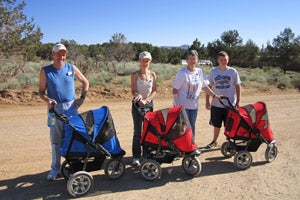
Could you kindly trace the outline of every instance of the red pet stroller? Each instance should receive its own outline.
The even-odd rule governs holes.
[[[185,111],[181,105],[176,107],[164,109],[153,112],[147,112],[144,116],[143,132],[142,133],[140,142],[143,150],[143,159],[140,170],[143,177],[147,180],[151,181],[160,178],[162,171],[160,164],[163,163],[172,163],[175,158],[183,157],[182,165],[183,169],[188,175],[195,176],[199,175],[201,171],[201,163],[198,157],[201,153],[192,139],[192,130]]]
[[[266,104],[262,102],[258,102],[241,107],[237,109],[232,105],[227,97],[221,97],[227,101],[230,107],[226,107],[223,102],[221,102],[228,110],[228,114],[225,127],[225,136],[227,137],[227,141],[222,144],[221,149],[222,154],[226,157],[230,157],[235,155],[234,160],[235,166],[239,169],[247,169],[251,166],[252,162],[252,155],[248,152],[256,152],[259,147],[262,143],[267,143],[267,148],[265,152],[265,157],[268,162],[274,161],[277,155],[277,148],[275,140],[269,124],[268,116],[267,111]]]

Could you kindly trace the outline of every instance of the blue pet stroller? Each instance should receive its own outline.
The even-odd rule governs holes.
[[[63,140],[61,148],[61,155],[66,158],[61,167],[61,174],[67,181],[67,189],[70,194],[75,197],[81,196],[89,192],[93,186],[94,183],[92,175],[88,172],[100,170],[107,157],[110,158],[104,168],[105,174],[107,176],[111,179],[117,179],[121,177],[125,170],[125,166],[121,158],[125,155],[125,151],[121,149],[116,133],[113,121],[108,106],[103,106],[103,107],[85,112],[69,118],[59,114],[53,108],[53,111],[58,119],[64,122],[64,130],[65,134]]]

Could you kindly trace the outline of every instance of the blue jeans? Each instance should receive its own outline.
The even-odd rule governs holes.
[[[60,149],[64,135],[64,123],[56,118],[54,127],[50,128],[50,140],[51,142],[52,156],[51,171],[55,171],[58,172],[60,168],[61,162],[61,156]],[[56,104],[55,106],[55,110],[59,113],[67,115],[69,117],[76,115],[77,115],[77,110],[73,105],[73,101],[69,102]]]
[[[197,117],[198,109],[185,109],[186,112],[192,128],[193,136],[193,141],[195,141],[195,125]]]

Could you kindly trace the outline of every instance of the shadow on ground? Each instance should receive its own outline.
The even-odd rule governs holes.
[[[103,170],[99,171],[93,172],[94,186],[87,196],[97,196],[102,194],[136,190],[142,190],[150,188],[159,187],[165,185],[169,182],[181,182],[188,181],[193,178],[189,176],[183,171],[181,165],[164,164],[162,167],[163,170],[161,179],[152,182],[144,180],[138,169],[130,166],[130,158],[125,157],[124,162],[126,165],[126,170],[124,176],[117,180],[109,180],[104,174]],[[62,177],[52,182],[46,180],[47,172],[42,172],[42,173],[26,175],[7,180],[0,180],[0,199],[66,199],[71,197],[68,193],[66,187],[67,183]],[[225,159],[224,157],[217,157],[207,158],[205,161],[200,159],[202,163],[202,171],[199,176],[194,178],[198,178],[220,174],[232,173],[237,172],[233,164],[232,160]],[[251,166],[254,167],[265,164],[267,162],[256,162]]]

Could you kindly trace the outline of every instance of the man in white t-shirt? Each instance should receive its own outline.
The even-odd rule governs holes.
[[[237,107],[239,106],[240,99],[241,95],[240,78],[237,70],[231,67],[227,66],[229,59],[228,53],[222,51],[218,53],[217,61],[219,66],[213,68],[210,72],[208,78],[209,82],[209,86],[214,92],[217,95],[228,97],[231,103]],[[211,110],[211,114],[210,123],[214,128],[214,132],[213,141],[209,144],[208,144],[206,148],[209,149],[217,146],[217,141],[223,121],[225,126],[227,115],[227,111],[221,103],[217,99],[213,99],[210,105],[209,95],[206,95],[206,108]],[[228,102],[224,101],[225,106]]]
[[[202,89],[209,95],[220,99],[220,97],[215,95],[212,90],[208,86],[208,82],[203,71],[199,68],[195,68],[198,62],[198,53],[194,50],[190,50],[188,53],[186,61],[187,61],[187,66],[185,66],[178,71],[173,85],[173,92],[174,100],[173,102],[174,106],[181,105],[183,106],[186,112],[190,122],[192,128],[193,134],[193,141],[195,136],[195,124],[197,116],[198,108],[199,96]]]

